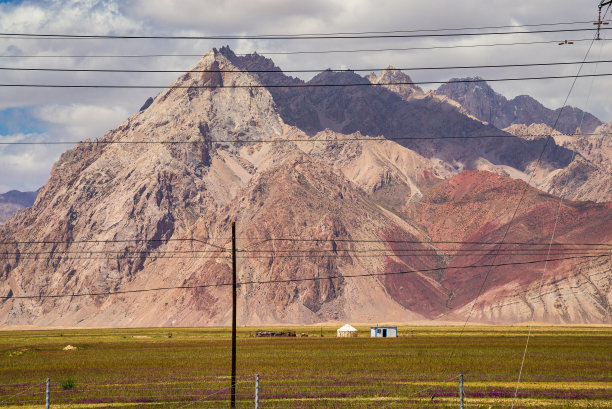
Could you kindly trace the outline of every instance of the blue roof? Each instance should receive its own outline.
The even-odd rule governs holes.
[[[389,329],[390,328],[397,329],[397,326],[371,326],[370,328],[372,329],[385,328]]]

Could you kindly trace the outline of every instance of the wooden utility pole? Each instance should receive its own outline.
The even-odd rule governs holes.
[[[231,386],[230,408],[235,409],[236,387],[236,319],[237,315],[236,310],[237,292],[236,287],[237,277],[236,254],[236,233],[235,222],[232,222],[232,299],[233,303],[232,308],[232,341]]]

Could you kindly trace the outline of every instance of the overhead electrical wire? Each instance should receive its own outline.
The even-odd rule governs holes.
[[[501,242],[504,242],[511,228],[525,197],[526,193],[540,163],[546,149],[553,135],[546,138],[537,160],[525,187],[523,188],[515,209],[509,221],[506,226]],[[453,347],[449,356],[449,361],[453,357],[457,349],[459,342],[472,315],[475,307],[485,287],[487,281],[491,273],[495,267],[491,266],[485,274],[480,286],[475,297],[470,302],[471,306],[469,307],[467,316],[463,325],[458,339]],[[552,127],[554,129],[559,120],[577,81],[578,76],[582,70],[583,65],[581,65],[569,89],[568,93]],[[583,61],[587,60],[590,51],[596,37],[594,37],[591,42],[585,55]],[[493,261],[495,261],[499,253],[493,255]],[[513,407],[516,399],[516,394],[511,406]],[[550,261],[548,256],[546,262],[547,263]],[[518,390],[518,380],[517,382],[517,392]],[[521,373],[522,371],[522,363],[521,365]],[[434,393],[432,400],[435,396]],[[519,377],[520,380],[520,372]]]
[[[262,240],[258,244],[269,242],[280,241],[303,242],[337,242],[360,243],[379,243],[383,244],[387,243],[432,244],[471,244],[494,245],[502,244],[507,245],[543,245],[548,246],[549,242],[538,242],[528,241],[522,242],[488,241],[460,241],[438,240],[425,241],[417,240],[400,240],[394,239],[386,240],[364,239],[354,239],[332,238],[323,239],[317,238],[301,238],[279,237],[277,238],[266,238],[262,239],[256,238],[239,238],[245,240]],[[561,243],[557,242],[552,245],[567,246],[571,246],[575,245],[582,246],[612,246],[612,243],[577,242],[567,243]]]
[[[354,53],[361,53],[397,51],[429,50],[442,49],[472,48],[504,46],[526,45],[547,44],[559,43],[558,39],[549,41],[514,42],[506,43],[479,44],[465,45],[433,46],[407,47],[381,48],[375,49],[332,50],[290,51],[282,52],[284,51],[277,52],[269,51],[257,52],[261,55],[289,55],[312,54]],[[578,39],[570,40],[568,41],[577,42],[589,41],[592,39]],[[610,41],[610,39],[602,39],[602,41]],[[250,54],[235,54],[244,56]]]
[[[513,409],[517,401],[520,382],[523,371],[530,339],[535,318],[536,306],[533,306],[529,323],[529,329],[526,340],[520,367],[517,378],[516,385],[512,402],[511,409]],[[552,232],[551,234],[550,243],[554,242],[562,207],[564,194],[569,182],[569,177],[565,180],[565,184],[559,197],[559,203]],[[544,264],[538,287],[537,293],[540,298],[547,269],[549,256],[546,256],[547,261]],[[563,108],[566,104],[570,94],[576,82],[575,79],[569,92],[568,96],[556,119],[555,124],[559,121]],[[593,45],[599,36],[599,30],[590,45],[583,60],[586,61]],[[592,89],[592,82],[587,98],[587,106]],[[611,4],[609,3],[603,17],[605,19],[606,16]],[[575,156],[575,151],[572,151],[572,162]],[[580,124],[581,126],[585,116],[583,114]],[[551,244],[548,249],[549,254],[552,248]],[[581,64],[580,69],[581,70],[583,66]],[[601,12],[601,5],[600,7],[600,14]]]
[[[122,243],[141,242],[154,243],[163,242],[163,243],[176,241],[181,242],[196,242],[208,245],[215,245],[205,240],[231,240],[231,238],[173,238],[159,239],[137,238],[131,239],[87,239],[65,240],[27,240],[5,241],[1,241],[0,245],[13,244],[63,244],[86,243],[103,243],[107,244],[112,243]]]
[[[385,138],[371,137],[345,138],[340,139],[324,138],[319,139],[315,138],[264,139],[249,139],[241,140],[237,139],[205,140],[179,140],[173,141],[153,140],[143,141],[101,140],[77,141],[0,141],[0,145],[92,145],[113,145],[117,144],[134,145],[163,144],[175,145],[176,144],[202,144],[241,143],[284,143],[307,142],[314,143],[318,142],[345,143],[360,141],[373,142],[400,141],[420,140],[475,139],[518,138],[525,141],[529,141],[520,137],[529,137],[536,136],[544,138],[549,134],[527,135],[518,136],[510,134],[500,135],[482,135],[460,136],[430,136],[396,137]],[[559,136],[595,136],[610,135],[611,133],[588,133],[573,135],[569,135],[560,133]]]
[[[365,86],[376,87],[395,85],[417,85],[436,84],[459,83],[502,82],[554,79],[560,79],[602,77],[612,76],[612,73],[598,73],[594,74],[561,75],[545,76],[522,77],[508,78],[496,78],[484,79],[480,78],[470,79],[454,79],[451,81],[408,81],[377,83],[366,82],[360,83],[332,83],[324,84],[314,83],[272,84],[264,85],[260,84],[238,85],[173,85],[169,86],[157,85],[110,85],[88,84],[84,85],[70,84],[31,84],[26,83],[18,84],[0,84],[0,87],[23,88],[61,88],[84,89],[226,89],[257,88],[303,88],[344,87],[361,87]]]
[[[147,69],[110,69],[106,68],[102,69],[80,68],[52,68],[48,67],[42,68],[20,67],[0,67],[0,71],[51,72],[85,72],[108,73],[218,73],[231,73],[235,74],[248,73],[276,73],[280,74],[291,73],[348,72],[369,72],[384,71],[388,68],[333,69],[292,69],[288,70],[274,69],[227,69],[205,70],[195,69],[179,70],[159,69],[155,70]],[[510,68],[571,65],[611,63],[612,60],[583,61],[561,62],[497,64],[474,65],[470,66],[440,66],[392,68],[392,70],[407,71],[434,70],[476,69],[487,68]]]
[[[157,253],[135,252],[129,252],[122,254],[108,252],[90,252],[84,251],[81,256],[78,252],[68,253],[57,253],[47,254],[43,253],[23,256],[4,256],[0,253],[0,260],[9,260],[18,259],[19,261],[28,260],[41,261],[40,255],[47,256],[55,256],[53,260],[107,260],[112,261],[141,259],[145,257],[151,257],[157,259],[187,259],[208,260],[229,258],[229,254],[221,252],[217,255],[210,255],[202,256],[202,252],[192,252],[188,251],[180,252],[166,251]],[[483,257],[492,255],[492,252],[486,253],[469,253],[456,255],[442,252],[428,254],[402,253],[378,253],[372,254],[356,253],[344,250],[338,253],[317,253],[313,254],[306,252],[294,254],[273,254],[267,255],[263,254],[251,255],[243,253],[238,253],[237,258],[254,260],[299,259],[360,259],[417,257],[434,257],[438,258],[451,257]],[[555,252],[549,254],[557,256],[592,256],[601,257],[612,256],[610,252],[574,252]],[[538,253],[516,253],[502,255],[508,258],[534,256],[547,256],[545,252]],[[445,269],[451,270],[459,267],[448,265]]]
[[[222,282],[218,283],[195,285],[169,286],[163,287],[134,289],[130,290],[104,291],[99,291],[76,293],[43,294],[37,295],[22,295],[0,296],[0,300],[36,299],[60,298],[90,296],[106,296],[126,294],[151,292],[167,290],[184,289],[192,289],[233,286],[232,282]],[[404,271],[339,275],[333,275],[313,277],[308,277],[288,279],[262,280],[249,280],[235,283],[238,285],[253,285],[289,283],[352,278],[372,277],[423,273],[447,270],[449,267],[440,267],[436,268]],[[536,264],[544,262],[544,260],[534,260],[530,261],[501,263],[495,264],[487,264],[460,266],[454,266],[453,269],[461,269],[482,268],[494,266],[498,267],[503,266],[521,265]],[[560,261],[597,258],[606,257],[601,255],[593,256],[575,256],[552,259],[548,261]]]
[[[477,26],[446,28],[436,28],[401,30],[365,31],[355,32],[339,32],[317,33],[275,34],[261,34],[250,36],[248,37],[260,37],[268,40],[271,37],[298,37],[321,36],[327,38],[340,35],[357,35],[380,34],[414,33],[442,32],[447,31],[481,30],[490,29],[516,28],[529,27],[545,27],[582,24],[591,25],[594,21],[573,21],[571,22],[560,22],[544,23],[522,24],[502,25],[492,26]],[[14,34],[5,34],[3,35],[16,35]],[[37,35],[35,34],[27,34],[30,35]],[[156,38],[154,35],[152,38]]]
[[[505,245],[547,246],[551,243],[546,242],[524,241],[507,242],[495,241],[481,241],[437,240],[424,241],[420,240],[403,240],[391,239],[387,240],[373,239],[325,238],[278,237],[274,238],[244,237],[237,237],[237,240],[243,240],[248,241],[259,240],[251,245],[258,245],[270,242],[280,241],[291,242],[320,242],[353,243],[384,244],[392,243],[397,244],[463,244],[494,245],[502,244]],[[227,238],[179,238],[157,239],[143,239],[139,238],[127,239],[110,239],[106,240],[96,239],[54,240],[10,240],[0,242],[1,245],[42,244],[80,244],[84,243],[107,244],[114,244],[140,242],[145,243],[149,242],[156,243],[160,242],[164,243],[169,242],[196,242],[221,248],[226,249],[226,247],[222,247],[211,243],[205,240],[230,241],[231,237]],[[556,242],[551,245],[564,246],[589,246],[612,247],[612,243],[598,242]]]
[[[503,243],[508,234],[515,219],[519,209],[522,204],[529,186],[536,172],[534,170],[538,168],[545,151],[553,136],[550,136],[546,138],[544,143],[529,179],[525,185],[520,196],[516,207],[508,223],[501,241]],[[465,328],[470,318],[474,308],[482,292],[493,267],[492,266],[486,274],[476,296],[473,301],[463,328]],[[563,110],[567,105],[567,102],[572,92],[582,69],[582,65],[581,65],[575,78],[570,87],[569,91],[552,127],[554,130],[562,114]],[[588,57],[589,52],[595,40],[593,39],[584,58],[584,62]],[[456,348],[452,349],[454,354]],[[493,261],[497,256],[495,254]]]
[[[270,55],[289,55],[312,54],[354,53],[367,53],[397,51],[430,50],[441,49],[470,48],[505,46],[527,45],[548,44],[555,44],[559,42],[558,40],[544,41],[520,42],[462,45],[438,46],[405,47],[362,49],[313,50],[291,51],[254,51],[250,53],[236,53],[237,56],[248,56],[256,53],[263,56]],[[88,54],[82,54],[68,55],[64,54],[50,55],[35,55],[31,54],[17,55],[0,55],[0,58],[75,58],[83,59],[86,58],[154,58],[177,57],[196,57],[201,58],[203,54],[189,54],[185,53],[165,54],[158,53],[154,54],[100,54],[96,55]],[[567,41],[578,42],[590,41],[591,37],[587,39],[570,39]],[[610,39],[603,39],[602,37],[601,41],[610,41]]]
[[[412,249],[349,249],[338,248],[334,249],[305,249],[241,250],[236,249],[238,253],[249,254],[270,254],[274,255],[281,254],[324,254],[331,253],[336,256],[340,253],[346,253],[350,255],[365,253],[383,253],[391,255],[410,255],[450,253],[457,255],[478,255],[482,254],[486,255],[491,253],[494,249],[442,249],[434,248]],[[230,251],[226,248],[211,250],[181,250],[135,249],[131,250],[126,248],[125,249],[109,250],[56,250],[34,251],[20,251],[0,252],[0,256],[45,255],[86,254],[154,254],[162,253],[181,254],[201,254],[218,253],[221,251]],[[601,248],[563,248],[551,250],[552,252],[561,254],[568,253],[589,253],[607,251],[612,255],[612,248],[608,247]],[[546,248],[540,249],[503,249],[498,251],[507,255],[534,255],[549,254]]]
[[[448,33],[432,32],[426,33],[425,30],[407,33],[397,32],[383,32],[379,34],[362,34],[358,33],[352,34],[300,34],[292,35],[288,34],[278,35],[199,35],[195,36],[149,35],[108,35],[27,33],[4,32],[0,34],[0,38],[13,39],[84,40],[320,40],[381,39],[408,38],[435,38],[458,37],[491,36],[544,34],[555,33],[590,32],[596,32],[597,28],[587,27],[589,28],[572,28],[537,30],[509,31],[467,32]],[[600,31],[610,30],[610,28],[600,28]]]

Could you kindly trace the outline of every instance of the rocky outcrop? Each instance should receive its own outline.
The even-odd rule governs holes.
[[[573,134],[579,128],[584,132],[593,132],[598,126],[602,125],[602,121],[591,114],[570,106],[553,110],[545,107],[540,103],[528,95],[520,95],[510,100],[495,92],[482,78],[468,78],[452,79],[447,83],[442,85],[436,90],[437,94],[446,96],[458,102],[472,115],[481,120],[491,124],[500,129],[508,127],[514,124],[545,124],[562,133]],[[457,82],[460,80],[469,80],[472,82]]]
[[[575,152],[571,164],[552,173],[547,177],[537,181],[535,185],[543,190],[570,200],[589,200],[597,202],[607,202],[612,201],[612,124],[604,124],[595,129],[591,134],[578,133],[571,135],[564,135],[543,124],[533,124],[529,126],[523,125],[513,125],[505,129],[508,132],[525,139],[544,139],[550,135],[557,145],[565,147]]]
[[[399,95],[402,99],[407,100],[416,95],[422,95],[423,91],[421,88],[413,84],[412,79],[406,74],[400,71],[391,66],[387,66],[378,76],[374,72],[365,77],[373,84],[379,85],[384,88],[389,90]]]

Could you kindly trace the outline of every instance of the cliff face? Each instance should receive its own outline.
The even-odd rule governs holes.
[[[530,139],[544,139],[546,135],[550,134],[557,145],[570,149],[575,152],[572,162],[567,166],[550,173],[547,177],[539,181],[538,187],[552,194],[572,200],[588,200],[598,202],[607,202],[612,201],[612,124],[604,124],[598,127],[590,134],[577,133],[570,135],[564,135],[543,124],[533,124],[529,126],[521,125],[513,125],[504,130],[521,138]]]
[[[507,241],[547,241],[559,200],[506,176],[522,176],[534,166],[544,141],[517,138],[466,115],[459,107],[411,86],[406,89],[360,86],[339,89],[322,86],[307,88],[267,88],[261,85],[302,83],[279,72],[245,73],[244,68],[275,70],[273,62],[257,55],[238,57],[227,48],[212,51],[139,112],[96,141],[80,145],[62,154],[33,206],[16,213],[0,230],[0,293],[9,297],[0,301],[0,323],[9,324],[116,326],[227,324],[231,318],[229,245],[232,220],[238,225],[240,324],[309,323],[333,320],[370,321],[405,321],[459,315],[470,302],[478,301],[478,319],[512,323],[527,319],[520,307],[490,309],[529,293],[539,280],[538,260],[525,252],[497,256],[487,248],[448,247],[455,241],[499,242],[514,205],[525,190],[526,196]],[[604,322],[610,318],[603,305],[611,298],[605,270],[610,256],[552,262],[547,268],[557,286],[570,285],[583,295],[575,302],[558,294],[543,302],[549,322]],[[610,204],[564,203],[558,239],[568,243],[590,241],[611,244]],[[550,144],[537,168],[543,179],[568,166],[574,148]],[[323,72],[311,84],[375,82],[350,73]],[[480,265],[497,264],[508,264],[493,271],[480,296],[474,291],[483,276]],[[93,294],[72,297],[17,299],[18,295],[60,294]],[[130,291],[158,287],[196,287],[147,292]],[[505,136],[497,140],[465,138],[492,134]],[[517,273],[511,262],[529,263]],[[550,309],[560,298],[564,307]]]
[[[584,133],[591,133],[599,126],[603,124],[600,120],[591,114],[570,106],[553,110],[547,108],[528,95],[521,95],[509,100],[496,92],[484,81],[462,83],[452,78],[448,83],[442,85],[436,90],[437,94],[446,96],[459,103],[472,115],[481,120],[489,123],[500,129],[508,127],[514,124],[545,124],[565,134],[574,134],[579,127]],[[468,80],[477,80],[481,78],[467,78]]]

